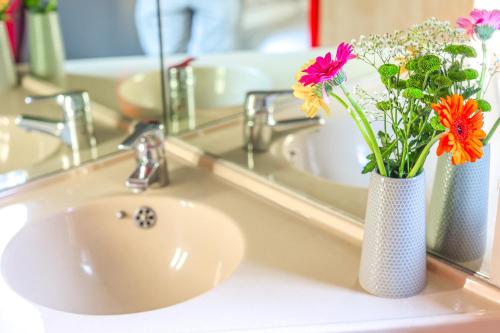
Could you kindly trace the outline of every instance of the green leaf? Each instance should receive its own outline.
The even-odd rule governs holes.
[[[378,71],[382,78],[390,78],[395,76],[400,73],[398,72],[400,71],[399,67],[393,64],[382,64],[378,69]]]
[[[484,111],[482,112],[487,112],[491,111],[491,104],[485,100],[483,99],[478,99],[477,102],[479,110]]]
[[[438,131],[442,131],[446,130],[446,127],[442,125],[440,121],[439,116],[436,115],[432,117],[430,121],[430,124],[434,130]]]
[[[476,87],[469,87],[471,88],[467,88],[463,91],[462,95],[465,101],[466,100],[470,98],[470,97],[474,95],[481,90],[480,88]]]
[[[371,172],[375,169],[376,165],[375,155],[371,154],[367,156],[367,158],[369,161],[364,167],[361,172],[364,174]]]
[[[390,136],[385,132],[384,131],[380,131],[377,133],[380,140],[383,146],[387,145],[390,140]]]

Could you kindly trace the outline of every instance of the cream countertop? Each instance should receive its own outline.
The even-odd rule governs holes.
[[[495,327],[489,320],[500,320],[500,305],[481,297],[467,287],[468,280],[429,272],[428,286],[421,295],[406,299],[393,300],[374,297],[363,291],[356,282],[360,252],[359,244],[347,235],[317,227],[312,219],[295,214],[218,178],[207,171],[196,169],[170,155],[172,185],[166,188],[148,191],[141,196],[166,195],[194,202],[201,202],[223,212],[234,219],[246,241],[245,255],[242,263],[233,275],[218,287],[200,296],[175,306],[147,312],[126,315],[106,316],[79,315],[57,311],[33,304],[21,298],[10,289],[2,278],[0,282],[0,332],[123,332],[212,332],[217,331],[346,332],[391,329],[395,332],[415,324],[424,327],[428,325],[478,322]],[[35,223],[52,214],[103,196],[128,194],[123,182],[135,166],[131,154],[121,154],[115,157],[29,184],[23,188],[3,193],[0,202],[0,255],[13,237],[27,224]],[[234,182],[244,184],[249,182],[242,173]],[[170,151],[183,152],[173,141]],[[223,165],[216,168],[220,172]]]

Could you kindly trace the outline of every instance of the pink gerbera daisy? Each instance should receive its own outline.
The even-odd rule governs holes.
[[[470,13],[470,17],[466,18],[462,17],[457,20],[457,25],[461,28],[463,28],[470,37],[474,37],[475,33],[482,41],[489,39],[496,30],[500,30],[500,10],[490,10],[492,11],[485,10],[475,9]]]
[[[348,61],[356,57],[352,52],[353,50],[352,44],[342,43],[338,46],[335,59],[333,59],[329,51],[324,57],[318,56],[315,62],[303,71],[305,74],[300,78],[299,82],[305,86],[314,85],[328,81],[334,78]]]

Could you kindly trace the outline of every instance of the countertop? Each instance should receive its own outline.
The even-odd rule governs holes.
[[[214,289],[190,300],[167,308],[135,314],[104,316],[80,315],[53,310],[27,301],[11,290],[4,279],[0,277],[0,332],[28,332],[32,333],[85,332],[227,332],[231,331],[328,332],[386,331],[403,332],[406,327],[480,322],[484,320],[500,320],[500,305],[480,296],[467,287],[467,279],[457,279],[431,271],[428,274],[428,285],[421,295],[405,299],[385,299],[370,295],[361,289],[357,281],[360,252],[359,244],[340,234],[327,232],[307,218],[233,185],[202,168],[197,168],[173,156],[169,156],[172,185],[163,189],[149,190],[144,195],[165,195],[203,203],[221,211],[233,219],[245,238],[245,256],[239,268],[225,281]],[[104,161],[96,162],[59,175],[33,182],[21,188],[0,194],[0,258],[9,242],[25,225],[38,222],[54,213],[103,196],[124,194],[128,192],[123,183],[134,167],[135,162],[131,154],[119,154]]]

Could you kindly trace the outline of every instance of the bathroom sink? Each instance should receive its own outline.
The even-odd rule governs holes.
[[[348,196],[352,194],[359,197],[360,193],[367,191],[370,175],[361,173],[367,161],[366,156],[371,153],[363,138],[349,115],[341,110],[333,110],[333,115],[326,118],[325,124],[320,128],[315,130],[307,129],[295,132],[286,136],[281,140],[277,140],[271,148],[271,153],[279,159],[287,161],[291,167],[314,178],[319,182],[323,182],[320,186],[325,186],[324,182],[334,185],[339,189],[346,192],[344,200],[352,203],[355,198]],[[434,147],[426,160],[424,167],[427,180],[426,185],[427,198],[429,202],[437,160]],[[361,218],[364,217],[364,209],[345,209],[349,212]],[[376,123],[373,130],[378,131]],[[364,202],[361,206],[365,206]]]
[[[326,179],[337,184],[358,187],[368,187],[369,175],[362,175],[361,171],[366,163],[369,150],[351,118],[344,112],[334,111],[332,117],[327,117],[325,123],[320,129],[306,129],[289,135],[281,142],[277,142],[278,147],[272,149],[273,153],[286,160],[295,168],[314,176]]]
[[[45,134],[33,132],[28,132],[15,126],[15,117],[2,116],[0,119],[0,173],[4,173],[9,171],[31,167],[45,160],[55,153],[61,146],[60,140]]]
[[[197,113],[197,117],[203,116],[197,111],[213,111],[208,115],[203,115],[207,118],[211,116],[218,118],[225,115],[220,112],[232,112],[236,108],[239,113],[246,94],[250,90],[262,90],[271,88],[271,78],[261,71],[253,68],[240,66],[198,66],[193,66],[194,82],[195,106]],[[132,118],[160,118],[162,113],[161,76],[159,71],[153,71],[142,74],[138,74],[122,82],[118,89],[120,108],[126,115]]]
[[[131,196],[126,195],[106,198],[63,211],[48,218],[29,223],[9,243],[2,257],[2,272],[6,281],[20,295],[37,304],[62,311],[94,315],[134,313],[167,307],[194,297],[215,287],[237,268],[244,254],[244,241],[240,232],[231,219],[221,212],[199,203],[169,197]]]

